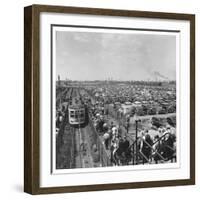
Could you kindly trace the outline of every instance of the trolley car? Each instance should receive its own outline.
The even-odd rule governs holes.
[[[88,110],[86,105],[79,99],[79,100],[75,98],[75,99],[71,101],[69,106],[68,107],[68,114],[69,124],[74,127],[78,128],[79,127],[83,127],[87,125],[88,123]]]

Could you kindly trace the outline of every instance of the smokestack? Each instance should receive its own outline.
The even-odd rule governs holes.
[[[158,77],[163,78],[161,79],[169,80],[169,78],[156,71],[154,71],[154,76],[156,77],[156,81]]]

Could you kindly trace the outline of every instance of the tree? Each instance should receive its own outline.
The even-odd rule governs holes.
[[[162,125],[159,119],[155,117],[152,117],[151,124],[152,122],[152,125],[157,127],[158,128],[162,126]]]
[[[176,125],[176,118],[174,117],[167,117],[167,123],[172,126],[175,127]]]

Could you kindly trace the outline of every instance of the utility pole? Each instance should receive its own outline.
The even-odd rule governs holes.
[[[136,164],[138,164],[138,120],[135,120],[136,126]]]
[[[131,117],[127,116],[126,123],[126,134],[128,135],[129,128],[130,122],[130,118]]]
[[[140,118],[139,120],[136,114],[135,116],[135,120],[136,130],[135,140],[135,144],[136,158],[136,166],[138,163],[138,122],[141,122]],[[133,162],[134,164],[134,160],[133,158]]]

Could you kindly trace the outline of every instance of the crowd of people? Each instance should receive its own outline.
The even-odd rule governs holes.
[[[159,128],[158,133],[153,137],[150,135],[148,130],[142,130],[140,135],[141,135],[138,142],[139,142],[139,152],[141,155],[143,159],[143,163],[148,162],[152,162],[153,160],[156,164],[157,163],[160,161],[162,162],[171,160],[172,162],[176,160],[176,136],[172,131],[170,126],[166,127],[168,128]]]
[[[173,132],[170,126],[158,128],[157,133],[153,137],[147,129],[138,131],[138,137],[136,142],[136,138],[130,138],[126,133],[123,127],[113,122],[108,120],[103,110],[100,110],[93,108],[90,113],[91,118],[94,126],[99,135],[102,139],[105,148],[109,153],[112,165],[128,165],[134,163],[156,163],[165,162],[170,160],[175,162],[176,156],[176,136]]]
[[[66,115],[66,110],[65,106],[60,107],[62,108],[57,108],[56,113],[56,135],[57,135],[60,129],[64,119]]]

